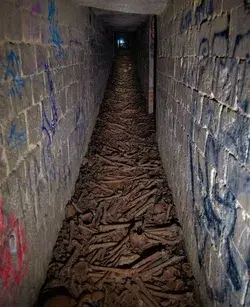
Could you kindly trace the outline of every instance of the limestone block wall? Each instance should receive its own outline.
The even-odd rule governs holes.
[[[249,102],[250,96],[250,63],[249,59],[250,49],[250,5],[247,1],[239,0],[231,1],[227,0],[177,1],[169,0],[165,10],[158,18],[157,93],[157,137],[163,163],[172,189],[180,220],[184,228],[186,245],[195,278],[200,287],[200,295],[203,306],[248,306],[250,302],[249,281],[250,257],[249,237],[250,231],[250,162],[249,158],[250,112]]]
[[[1,306],[31,306],[44,279],[50,257],[64,214],[64,208],[73,191],[81,162],[85,154],[106,85],[112,60],[112,34],[92,12],[89,8],[78,7],[69,0],[2,0],[0,6],[0,213],[0,290]]]

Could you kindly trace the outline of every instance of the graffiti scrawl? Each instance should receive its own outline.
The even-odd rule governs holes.
[[[56,18],[56,8],[54,0],[49,0],[48,7],[48,14],[49,26],[50,38],[49,43],[51,43],[57,47],[58,49],[58,53],[57,55],[58,57],[63,56],[62,43],[63,43],[59,30],[58,25],[58,21]]]
[[[24,81],[21,77],[20,66],[20,62],[19,58],[15,53],[15,52],[11,50],[7,57],[6,61],[3,65],[5,70],[5,74],[4,79],[10,81],[10,88],[8,92],[8,95],[17,95],[20,99],[22,96],[22,90],[24,86],[25,82]]]
[[[28,248],[27,247],[27,243],[25,233],[21,226],[19,221],[14,214],[8,215],[4,213],[3,208],[3,199],[0,198],[0,255],[1,253],[0,262],[0,278],[2,282],[2,287],[0,293],[1,302],[4,302],[6,299],[6,294],[13,290],[14,293],[12,297],[12,304],[15,304],[16,297],[18,289],[27,272],[27,261],[26,256]]]
[[[52,116],[52,120],[50,120],[48,115],[46,112],[45,107],[43,102],[42,105],[42,131],[46,133],[47,139],[47,146],[50,146],[52,141],[53,135],[55,134],[55,130],[58,122],[58,114],[55,97],[54,90],[54,86],[53,81],[51,76],[51,72],[48,64],[45,64],[45,69],[47,76],[47,81],[49,92],[49,97],[50,109]]]
[[[42,104],[42,130],[44,133],[46,137],[46,146],[44,158],[44,163],[45,167],[50,174],[50,176],[54,181],[56,178],[56,173],[55,168],[53,164],[53,156],[51,150],[51,146],[53,137],[56,131],[56,129],[58,122],[58,113],[55,96],[54,91],[54,86],[53,81],[51,76],[51,72],[48,64],[45,64],[45,69],[47,76],[47,82],[49,93],[49,114],[46,111],[43,101]],[[51,120],[49,115],[50,113],[52,115],[52,119]]]
[[[27,137],[26,136],[26,132],[27,131],[23,130],[19,132],[18,132],[16,128],[16,123],[15,125],[12,121],[11,123],[10,132],[8,137],[7,139],[9,147],[13,148],[17,147],[22,144],[26,142]]]
[[[243,305],[249,279],[248,274],[250,270],[249,259],[242,259],[233,242],[235,228],[237,220],[237,197],[239,193],[247,192],[249,188],[249,177],[240,173],[236,178],[234,172],[229,173],[225,182],[221,182],[218,177],[220,167],[219,158],[226,146],[238,161],[243,164],[247,164],[249,160],[248,150],[250,142],[249,119],[243,115],[248,107],[247,91],[244,91],[246,71],[250,69],[248,55],[244,63],[235,61],[236,52],[245,38],[250,37],[250,32],[238,34],[235,40],[233,51],[233,57],[229,59],[218,59],[212,87],[215,91],[215,95],[225,103],[237,106],[243,114],[238,114],[234,121],[220,127],[217,138],[211,132],[212,119],[216,116],[213,109],[205,107],[207,114],[207,127],[209,131],[206,142],[204,156],[200,155],[193,146],[193,131],[196,127],[191,119],[189,147],[189,156],[191,187],[195,220],[195,232],[199,263],[204,273],[207,286],[208,293],[212,299],[222,303],[230,300],[230,293],[234,291],[239,292]],[[216,55],[214,50],[218,40],[223,40],[227,54],[229,49],[229,25],[222,31],[215,33],[211,39],[205,37],[200,40],[198,64],[199,71],[196,77],[196,88],[200,88],[206,68],[213,66],[212,57]],[[211,277],[211,269],[207,259],[208,252],[214,267],[216,266],[217,274]],[[193,101],[192,116],[197,118],[196,107],[197,101]],[[244,187],[248,187],[245,191],[240,190],[238,182]],[[198,162],[194,164],[195,156],[198,155]]]

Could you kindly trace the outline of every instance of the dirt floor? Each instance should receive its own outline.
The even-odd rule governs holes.
[[[56,244],[47,274],[47,279],[41,291],[38,306],[104,306],[130,306],[196,306],[193,296],[193,279],[183,245],[183,234],[177,218],[171,192],[166,181],[157,148],[155,137],[154,119],[146,114],[144,101],[137,78],[135,67],[130,56],[119,56],[115,61],[86,160],[81,167],[79,178],[76,184],[75,193],[66,208],[66,216]],[[45,305],[44,302],[50,298]]]

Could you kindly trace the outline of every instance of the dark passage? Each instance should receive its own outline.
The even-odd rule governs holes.
[[[41,291],[38,305],[56,306],[194,306],[192,277],[183,244],[182,230],[177,220],[171,192],[167,184],[163,171],[155,140],[154,119],[145,113],[145,102],[137,79],[136,68],[130,56],[118,56],[115,60],[87,157],[80,170],[79,178],[76,184],[75,193],[66,208],[66,216],[56,244],[47,274],[47,279]]]

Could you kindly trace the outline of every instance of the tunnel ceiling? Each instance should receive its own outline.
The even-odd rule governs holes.
[[[124,32],[128,31],[131,32],[136,30],[141,24],[143,22],[147,19],[148,15],[138,14],[124,13],[120,12],[110,11],[98,9],[93,9],[94,13],[102,18],[104,22],[110,26],[116,31],[120,31]]]
[[[121,12],[125,13],[144,14],[160,14],[164,9],[167,1],[165,0],[75,0],[80,4],[81,4],[85,6],[97,8],[107,10]]]

